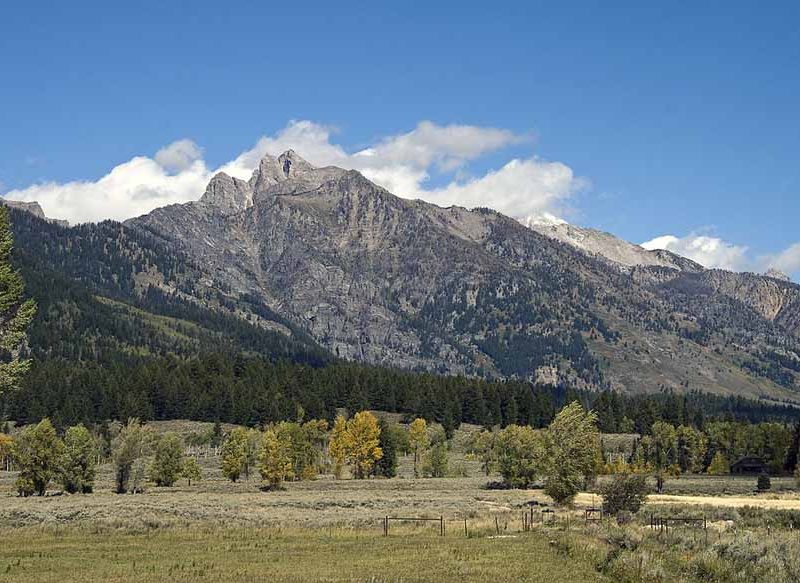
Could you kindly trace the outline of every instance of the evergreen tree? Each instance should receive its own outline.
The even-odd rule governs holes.
[[[789,448],[787,450],[784,463],[784,469],[787,473],[792,474],[794,473],[798,466],[798,457],[800,454],[800,420],[798,420],[794,428]]]
[[[5,205],[0,205],[0,397],[17,389],[21,378],[30,368],[30,360],[20,358],[20,349],[25,340],[25,333],[36,312],[36,304],[31,300],[23,300],[25,288],[21,275],[11,265],[11,256],[13,245],[13,237],[10,226],[9,211]]]
[[[379,446],[383,455],[376,463],[374,473],[379,476],[390,478],[395,477],[397,473],[397,446],[395,442],[396,437],[396,433],[385,417],[379,417],[379,425],[380,431]]]

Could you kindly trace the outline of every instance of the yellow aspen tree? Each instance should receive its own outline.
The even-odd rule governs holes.
[[[419,478],[418,463],[422,454],[428,446],[429,442],[427,431],[427,422],[421,418],[417,418],[409,425],[409,437],[414,455],[414,476]]]
[[[378,420],[371,412],[363,411],[356,414],[347,424],[347,428],[345,433],[346,453],[348,461],[353,465],[354,475],[357,479],[362,479],[368,476],[376,461],[382,459],[383,453],[379,445],[380,429]]]
[[[328,449],[330,457],[334,460],[334,474],[337,479],[341,479],[342,470],[346,457],[346,443],[347,421],[342,415],[338,415],[335,420],[331,433]]]
[[[264,432],[259,457],[259,468],[262,479],[268,482],[270,489],[279,489],[285,479],[293,479],[294,473],[291,451],[291,442],[271,427]]]

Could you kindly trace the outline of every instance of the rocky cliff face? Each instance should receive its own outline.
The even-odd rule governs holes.
[[[800,355],[798,285],[767,277],[707,271],[693,262],[666,252],[650,252],[604,233],[571,227],[531,229],[493,211],[449,208],[398,198],[354,171],[313,167],[291,150],[277,158],[265,156],[248,182],[217,174],[199,202],[166,207],[127,222],[129,229],[145,229],[190,257],[203,271],[198,280],[209,290],[223,291],[230,302],[253,297],[312,335],[321,344],[341,357],[401,367],[464,374],[533,378],[546,373],[559,381],[585,387],[612,386],[631,391],[690,388],[793,400],[799,387]]]
[[[26,212],[46,221],[63,226],[69,226],[68,221],[56,219],[51,219],[46,216],[42,208],[38,202],[28,202],[9,200],[0,197],[0,203],[12,208]]]

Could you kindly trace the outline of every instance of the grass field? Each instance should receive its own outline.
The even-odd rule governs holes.
[[[518,536],[513,538],[465,537],[454,536],[442,538],[429,533],[408,530],[386,538],[358,530],[334,529],[314,531],[307,529],[236,529],[205,526],[158,531],[143,535],[98,533],[75,528],[59,529],[20,529],[5,540],[0,553],[0,581],[29,582],[62,582],[78,575],[80,581],[165,581],[361,581],[499,581],[604,581],[589,561],[576,561],[557,552],[543,536]]]
[[[221,477],[218,457],[200,457],[204,478],[190,487],[183,481],[173,488],[147,487],[144,494],[113,495],[111,466],[101,465],[94,494],[18,498],[13,489],[14,473],[0,473],[0,582],[137,581],[322,581],[330,582],[503,581],[800,581],[800,543],[795,534],[800,524],[800,494],[791,478],[773,478],[772,492],[754,495],[755,478],[690,476],[667,480],[665,494],[653,496],[632,523],[620,528],[610,521],[590,525],[583,520],[583,508],[601,504],[599,495],[580,493],[573,509],[557,508],[555,525],[537,525],[532,532],[522,532],[521,514],[533,503],[552,504],[541,490],[490,490],[485,485],[497,477],[482,476],[478,464],[465,458],[462,447],[468,432],[459,432],[450,456],[460,478],[414,479],[411,458],[401,459],[400,477],[390,480],[337,480],[324,476],[314,481],[290,483],[282,492],[261,492],[256,478],[233,484]],[[688,529],[662,534],[649,529],[649,513],[666,516],[708,516],[710,534]],[[393,523],[388,537],[381,536],[383,516],[445,517],[447,536],[439,537],[437,523]],[[156,430],[187,432],[205,428],[187,421],[153,424]]]

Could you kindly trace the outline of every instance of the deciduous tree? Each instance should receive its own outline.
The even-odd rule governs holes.
[[[599,434],[596,424],[597,417],[593,412],[585,410],[577,401],[573,401],[558,413],[546,431],[546,450],[547,454],[545,490],[558,504],[570,503],[593,471],[596,457],[595,453],[599,445]]]
[[[35,426],[26,426],[14,441],[14,459],[19,468],[20,473],[17,482],[19,492],[23,495],[37,494],[43,496],[52,478],[56,475],[63,450],[63,442],[59,439],[53,426],[49,419],[45,418]]]
[[[729,463],[725,455],[719,450],[714,456],[707,470],[708,475],[726,475],[730,473],[730,468]]]
[[[292,461],[292,445],[290,435],[286,432],[280,432],[273,428],[269,428],[264,432],[259,457],[259,469],[263,480],[267,481],[270,489],[279,489],[285,480],[290,480],[294,478],[294,469]]]
[[[181,473],[182,477],[186,478],[189,486],[191,487],[192,481],[200,481],[202,478],[202,470],[196,458],[190,456],[185,458]]]
[[[65,491],[72,493],[80,492],[85,494],[93,491],[95,476],[97,455],[98,455],[96,442],[90,432],[83,424],[67,428],[64,438],[64,450],[59,465],[60,478]]]
[[[426,419],[418,418],[413,420],[409,427],[409,438],[414,456],[414,474],[417,478],[419,474],[418,469],[418,464],[429,444],[429,440],[427,430],[428,429]]]
[[[221,467],[223,475],[233,482],[237,481],[244,471],[248,460],[248,432],[246,428],[237,427],[228,434],[222,444],[221,459]]]
[[[545,440],[542,432],[527,426],[510,425],[496,433],[493,446],[494,452],[494,462],[507,485],[516,488],[526,488],[533,484],[543,473],[545,468]],[[487,435],[493,433],[486,431]]]
[[[176,434],[171,432],[165,434],[156,442],[154,456],[150,469],[150,478],[157,486],[166,487],[170,487],[174,485],[181,476],[183,471],[185,462],[184,455],[184,445],[182,439]]]
[[[141,490],[144,478],[144,456],[148,453],[150,445],[150,432],[137,418],[131,418],[119,431],[112,443],[112,456],[115,468],[115,491],[120,494],[125,493],[130,489],[134,493]]]

